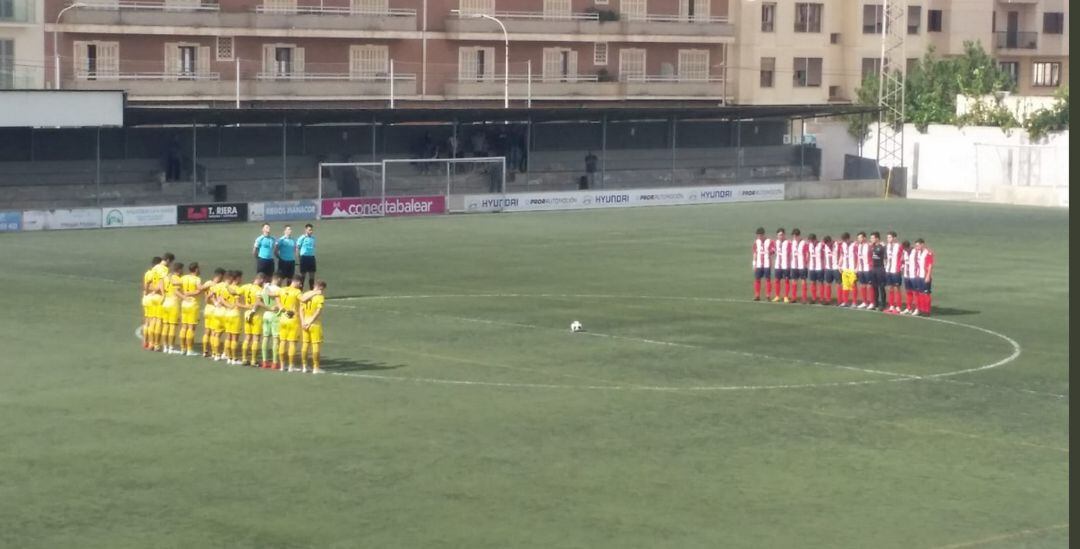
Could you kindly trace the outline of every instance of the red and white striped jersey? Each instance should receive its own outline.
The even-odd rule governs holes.
[[[903,277],[908,278],[916,278],[916,250],[912,248],[903,251],[904,261],[902,271]]]
[[[842,252],[840,258],[840,269],[845,270],[850,270],[854,271],[856,269],[857,243],[853,241],[845,243],[841,243]]]
[[[821,241],[808,244],[808,254],[807,268],[811,271],[820,271],[824,269],[824,255],[826,247]]]
[[[928,248],[924,247],[921,251],[915,250],[915,278],[925,278],[930,267],[934,262],[934,256],[932,251]]]
[[[871,245],[867,240],[861,243],[857,243],[857,252],[856,271],[861,272],[868,272],[871,270],[870,259]]]
[[[897,274],[901,272],[904,260],[904,251],[900,243],[895,242],[891,244],[886,244],[886,256],[885,269],[888,274]]]
[[[834,242],[826,246],[822,243],[824,266],[823,264],[824,270],[838,270],[838,264],[839,242]]]
[[[753,245],[753,261],[752,265],[754,269],[763,268],[770,268],[770,256],[772,253],[773,242],[768,239],[759,239],[755,238]]]
[[[809,246],[808,241],[800,239],[791,242],[791,269],[807,269],[807,262]]]
[[[775,253],[774,258],[774,267],[777,269],[790,269],[791,244],[790,240],[779,240],[774,241],[774,249]]]

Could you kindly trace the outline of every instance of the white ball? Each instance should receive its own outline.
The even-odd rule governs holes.
[[[571,322],[570,326],[570,330],[573,332],[578,332],[582,330],[582,325],[578,320],[577,322],[576,320]]]

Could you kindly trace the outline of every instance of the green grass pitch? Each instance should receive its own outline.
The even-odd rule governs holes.
[[[138,282],[151,256],[172,250],[181,260],[250,271],[257,224],[0,234],[0,280],[6,281],[6,314],[0,317],[0,547],[345,547],[820,548],[1063,547],[1068,536],[1067,210],[891,200],[789,202],[595,211],[320,222],[317,226],[320,274],[329,282],[324,364],[335,374],[318,377],[248,369],[143,351],[133,333],[140,319]],[[836,235],[845,230],[898,230],[904,238],[924,237],[937,254],[934,321],[825,307],[751,302],[750,241],[758,225]],[[587,333],[570,334],[570,321],[581,320]]]

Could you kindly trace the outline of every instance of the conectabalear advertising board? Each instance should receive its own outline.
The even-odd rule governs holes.
[[[351,218],[364,217],[429,215],[446,213],[446,203],[444,195],[432,195],[430,196],[398,196],[382,198],[347,198],[323,199],[321,206],[321,218]]]

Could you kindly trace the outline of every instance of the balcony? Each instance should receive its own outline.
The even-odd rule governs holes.
[[[1018,31],[1011,32],[1007,31],[996,31],[994,34],[994,45],[996,49],[1015,50],[1034,50],[1038,48],[1038,32]]]
[[[259,5],[251,12],[221,12],[218,3],[196,0],[134,1],[87,0],[84,6],[65,15],[65,24],[72,25],[145,26],[152,27],[208,27],[238,29],[233,35],[258,35],[260,29],[343,31],[350,33],[357,31],[375,32],[416,31],[416,10],[391,8],[377,12],[344,6],[299,5],[288,8],[269,8]]]
[[[527,75],[510,74],[510,98],[517,100],[531,98],[535,100],[547,99],[551,100],[570,99],[595,100],[698,98],[724,99],[725,89],[723,77],[714,77],[680,80],[677,76],[665,75],[649,75],[623,81],[601,81],[594,75],[585,75],[546,79],[540,76],[533,76],[531,86]],[[460,78],[445,85],[445,96],[451,99],[493,99],[502,98],[504,93],[504,82],[501,75],[477,79]]]
[[[42,89],[44,84],[44,67],[39,67],[16,65],[5,65],[0,67],[0,90],[13,90]]]
[[[32,25],[38,22],[36,15],[36,4],[34,0],[0,0],[0,27],[9,26],[15,26]]]
[[[555,14],[540,12],[499,11],[492,15],[504,23],[509,35],[519,35],[518,38],[540,41],[566,41],[568,36],[587,41],[600,36],[639,36],[643,39],[634,41],[668,41],[670,37],[695,37],[711,42],[733,41],[734,28],[728,21],[727,16],[696,17],[662,14],[650,14],[619,20],[602,20],[597,12]],[[497,25],[490,20],[473,18],[454,11],[446,20],[446,30],[450,39],[501,39],[501,33]]]
[[[214,72],[196,73],[161,73],[149,72],[129,73],[101,71],[97,73],[75,72],[75,78],[64,81],[64,89],[87,90],[125,90],[133,101],[146,100],[233,100],[239,92],[240,100],[274,100],[339,99],[343,100],[388,99],[391,93],[390,78],[386,75],[369,75],[363,76],[338,73],[295,73],[287,74],[262,72],[241,79],[238,91],[235,80],[221,80],[219,74]],[[393,84],[394,97],[416,95],[416,76],[412,74],[395,74]]]

